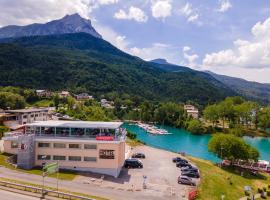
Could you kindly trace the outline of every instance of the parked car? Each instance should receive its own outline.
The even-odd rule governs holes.
[[[145,154],[141,153],[134,153],[133,155],[132,153],[132,158],[145,158]]]
[[[183,173],[186,172],[190,172],[199,173],[199,170],[197,169],[192,168],[184,169],[181,168],[181,172]]]
[[[190,177],[184,176],[182,176],[182,175],[178,177],[178,183],[181,184],[185,184],[189,185],[196,186],[196,184]]]
[[[140,160],[133,158],[129,159],[126,159],[124,165],[125,168],[143,168],[143,164]]]
[[[176,157],[171,160],[175,163],[182,161],[188,163],[188,161],[184,159],[179,157]]]
[[[189,171],[185,171],[187,172],[182,172],[181,175],[193,178],[200,178],[200,174],[197,172]]]
[[[176,165],[176,167],[180,167],[181,168],[182,167],[191,166],[191,164],[181,161],[182,162],[177,162]]]
[[[187,165],[189,166],[181,167],[181,171],[188,170],[198,171],[199,170],[195,167],[191,165]]]

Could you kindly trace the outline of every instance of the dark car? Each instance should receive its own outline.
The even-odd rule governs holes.
[[[185,171],[187,172],[182,172],[181,175],[184,176],[190,177],[193,178],[200,178],[200,174],[197,172],[189,171]]]
[[[181,184],[185,184],[195,186],[196,184],[190,177],[184,176],[179,176],[178,179],[178,183]]]
[[[145,158],[145,154],[141,153],[134,153],[132,156],[132,158]]]
[[[176,157],[171,160],[175,163],[182,161],[183,162],[189,163],[188,162],[188,161],[184,159],[179,157]]]
[[[182,162],[177,162],[176,165],[176,167],[180,167],[180,168],[188,166],[193,166],[191,164],[181,161]]]
[[[197,171],[199,170],[195,167],[191,165],[187,165],[189,166],[181,167],[181,171],[188,170]]]
[[[143,168],[143,164],[140,160],[133,158],[131,159],[126,159],[124,165],[125,168]]]

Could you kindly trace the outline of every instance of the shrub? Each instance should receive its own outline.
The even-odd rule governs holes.
[[[266,187],[263,187],[263,191],[266,192]]]
[[[258,193],[262,193],[264,191],[260,188],[258,188]]]
[[[127,131],[127,137],[131,139],[131,140],[135,140],[137,136],[137,135],[129,131]]]
[[[270,190],[267,191],[267,196],[269,196],[270,198]]]
[[[250,196],[250,192],[249,191],[245,191],[245,196]]]

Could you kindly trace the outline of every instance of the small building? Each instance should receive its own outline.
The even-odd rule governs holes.
[[[198,119],[199,117],[199,112],[197,108],[195,106],[191,105],[184,105],[184,109],[187,113],[187,115],[193,117],[191,118]]]
[[[19,168],[30,169],[36,166],[42,166],[42,163],[49,163],[58,162],[61,169],[65,169],[81,171],[86,171],[110,175],[118,178],[125,160],[125,148],[126,130],[121,128],[122,122],[98,122],[76,121],[44,121],[42,122],[37,122],[24,125],[23,133],[7,133],[3,139],[3,148],[4,152],[17,155],[17,165]]]
[[[101,102],[101,107],[103,107],[109,109],[113,109],[114,108],[113,104],[115,103],[111,101],[109,101],[106,99],[101,99],[100,104]]]
[[[92,95],[91,97],[88,93],[80,93],[82,94],[75,95],[76,99],[76,100],[80,101],[94,99]]]
[[[70,94],[68,91],[67,91],[63,91],[59,93],[59,96],[62,98],[66,98],[71,95]]]
[[[53,94],[51,91],[45,90],[36,90],[36,95],[41,98],[50,98],[54,95]]]
[[[19,128],[23,125],[27,123],[32,123],[36,121],[45,121],[49,120],[49,108],[28,108],[28,109],[8,110],[7,110],[3,113],[1,113],[1,123],[8,127],[12,130],[15,130]]]

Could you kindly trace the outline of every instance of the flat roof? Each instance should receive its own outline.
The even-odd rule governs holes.
[[[46,111],[50,109],[48,108],[29,108],[27,109],[23,109],[11,110],[7,110],[4,112],[9,113],[24,113],[35,112]]]
[[[76,128],[94,128],[111,129],[116,129],[120,127],[123,123],[124,122],[109,122],[91,121],[70,121],[62,120],[64,121],[58,120],[51,120],[47,121],[38,121],[33,123],[27,124],[25,125],[28,126],[32,126],[47,127],[51,127]]]

